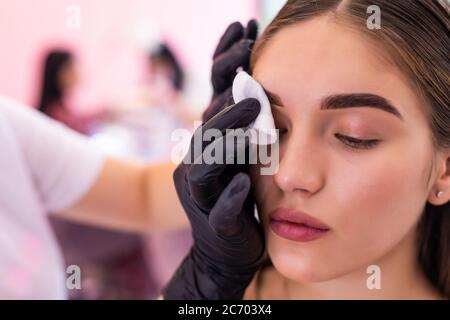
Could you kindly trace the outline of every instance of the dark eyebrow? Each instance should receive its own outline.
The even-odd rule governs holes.
[[[380,96],[374,94],[366,93],[354,93],[350,94],[338,94],[332,95],[327,97],[322,100],[320,110],[329,110],[349,108],[363,107],[367,107],[379,109],[392,114],[399,118],[399,119],[403,120],[401,113],[386,99]],[[270,103],[278,106],[283,107],[283,104],[279,96],[267,90],[265,91]]]
[[[359,93],[355,94],[338,94],[330,96],[322,100],[321,106],[320,110],[328,110],[349,108],[362,107],[369,107],[379,109],[392,114],[402,120],[403,118],[398,109],[393,106],[389,101],[382,97],[374,94],[366,93]]]
[[[279,96],[265,89],[264,90],[268,99],[270,103],[281,107],[283,106],[282,102]]]

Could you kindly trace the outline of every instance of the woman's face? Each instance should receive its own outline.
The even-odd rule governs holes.
[[[332,279],[378,262],[410,235],[422,213],[430,190],[428,182],[434,151],[431,141],[431,132],[419,100],[402,75],[395,67],[380,58],[382,52],[357,32],[336,24],[329,17],[318,17],[281,30],[267,43],[255,65],[253,76],[273,98],[272,108],[277,128],[280,129],[280,151],[279,168],[276,174],[269,176],[259,175],[258,166],[251,167],[259,211],[265,230],[268,253],[277,270],[289,278],[302,282],[312,282]],[[322,223],[320,229],[306,228],[288,222],[303,218],[298,212],[303,212]],[[286,215],[286,211],[273,211],[280,208],[292,211]],[[376,142],[361,142],[357,140],[373,140]],[[395,109],[389,111],[387,103]]]
[[[170,102],[177,94],[177,92],[174,88],[172,81],[174,77],[174,71],[172,67],[166,62],[157,58],[152,59],[149,67],[148,82],[151,88],[152,94],[157,101],[161,102],[168,101]]]
[[[77,86],[77,85],[79,81],[79,76],[76,67],[75,62],[72,57],[71,59],[67,61],[64,65],[61,70],[61,72],[59,75],[59,81],[60,85],[63,90],[70,90]]]

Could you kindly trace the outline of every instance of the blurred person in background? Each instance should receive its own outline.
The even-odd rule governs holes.
[[[115,113],[114,121],[106,124],[100,131],[114,136],[123,141],[124,148],[129,155],[144,159],[153,162],[170,160],[172,147],[171,136],[174,130],[184,128],[192,130],[196,116],[185,101],[186,74],[179,59],[167,43],[162,42],[155,46],[145,57],[142,83],[136,86],[129,94],[117,101],[112,107]]]
[[[168,112],[173,112],[182,119],[188,115],[186,108],[182,100],[182,96],[185,85],[185,73],[180,63],[173,52],[169,47],[168,44],[160,43],[155,49],[151,51],[148,57],[147,91],[149,98],[147,104],[154,106],[162,106],[169,108]]]
[[[50,117],[63,123],[69,127],[81,133],[88,134],[88,126],[87,119],[82,119],[79,115],[75,115],[69,108],[69,101],[70,95],[79,83],[79,76],[74,55],[70,51],[61,49],[48,51],[45,57],[42,71],[41,84],[37,106],[38,110]]]

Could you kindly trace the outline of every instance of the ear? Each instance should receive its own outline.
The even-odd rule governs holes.
[[[437,206],[445,204],[450,201],[450,151],[445,151],[447,152],[441,154],[441,156],[438,161],[437,166],[438,169],[436,179],[428,197],[428,201],[432,204]],[[438,198],[438,193],[440,195]]]

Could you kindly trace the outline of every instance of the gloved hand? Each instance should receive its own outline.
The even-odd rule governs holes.
[[[227,107],[199,128],[192,139],[190,149],[187,156],[192,164],[180,163],[174,174],[174,180],[178,196],[186,212],[191,224],[194,243],[189,253],[180,266],[163,292],[164,299],[241,299],[246,288],[259,268],[264,254],[264,238],[262,229],[254,216],[254,201],[250,193],[250,178],[244,171],[247,166],[228,164],[230,159],[236,160],[239,154],[248,150],[249,139],[235,139],[230,132],[211,142],[201,142],[195,139],[201,139],[200,130],[205,134],[206,130],[214,128],[224,133],[226,129],[247,128],[257,116],[261,108],[257,99],[246,99],[237,104]],[[223,150],[224,164],[217,163],[207,164],[200,157],[211,154],[210,150]],[[227,139],[232,139],[233,143],[226,143]]]
[[[201,117],[204,122],[208,120],[220,111],[225,106],[232,104],[231,91],[233,80],[236,74],[236,68],[241,67],[247,71],[249,66],[249,60],[252,49],[257,36],[258,27],[255,20],[250,20],[245,28],[238,22],[231,24],[222,36],[213,56],[213,63],[211,76],[211,80],[213,88],[213,96],[210,104]]]

